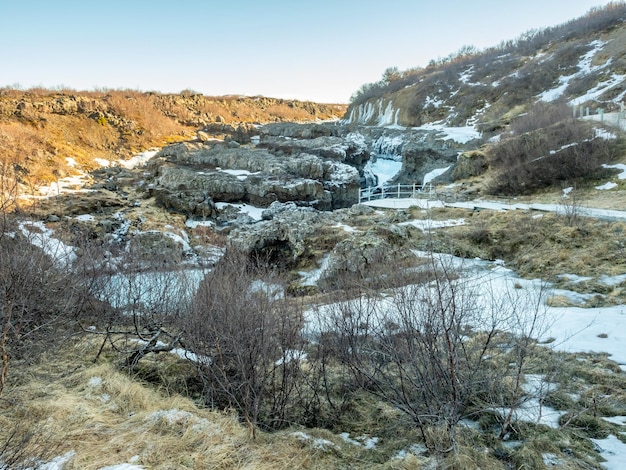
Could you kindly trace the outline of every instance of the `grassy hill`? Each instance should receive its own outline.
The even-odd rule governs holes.
[[[6,88],[0,90],[0,153],[4,162],[17,165],[22,169],[22,179],[30,185],[42,185],[73,174],[73,168],[88,171],[101,166],[96,160],[117,161],[149,148],[177,141],[194,139],[197,131],[209,125],[239,126],[284,121],[306,122],[335,119],[341,116],[345,109],[345,105],[329,105],[260,97],[210,97],[190,92],[177,95],[168,95],[130,90],[114,90],[99,92],[80,92],[72,90],[58,90],[34,89],[25,91]],[[72,165],[68,164],[67,158],[72,158]]]

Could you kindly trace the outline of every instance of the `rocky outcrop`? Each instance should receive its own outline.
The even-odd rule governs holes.
[[[213,123],[204,127],[199,131],[197,133],[198,140],[205,142],[217,139],[217,140],[232,141],[241,144],[246,144],[251,142],[252,138],[259,135],[259,131],[256,125],[244,123],[238,125],[218,123]]]
[[[403,128],[399,126],[365,126],[343,122],[301,126],[285,123],[266,126],[260,129],[260,146],[268,150],[289,155],[305,152],[349,164],[359,171],[362,186],[373,184],[365,173],[366,164],[379,158],[401,161],[403,166],[391,182],[406,184],[421,184],[427,174],[434,170],[455,166],[459,154],[476,149],[481,142],[478,131],[472,135],[471,130],[465,129],[461,132],[456,128],[450,132],[444,127],[420,128]],[[452,170],[438,176],[435,182],[451,181]],[[277,135],[281,132],[285,132],[285,136]],[[462,135],[465,131],[470,135]]]
[[[405,218],[402,214],[379,215],[370,207],[359,205],[333,212],[321,212],[308,208],[298,207],[293,204],[274,203],[263,214],[264,220],[253,225],[235,227],[229,233],[229,247],[240,251],[256,259],[267,260],[284,269],[292,269],[315,260],[318,264],[322,261],[316,258],[323,255],[326,259],[320,272],[319,289],[336,289],[346,278],[353,279],[366,280],[375,275],[372,270],[375,266],[411,256],[410,251],[403,242],[409,239],[411,228],[394,223]],[[353,229],[345,231],[341,228],[342,224],[356,223],[365,223],[369,228],[364,231]],[[331,252],[320,251],[320,246],[324,246]]]
[[[171,209],[184,210],[185,214],[195,215],[200,210],[208,213],[208,199],[217,202],[243,202],[266,208],[273,202],[291,202],[324,210],[350,206],[358,200],[359,178],[357,170],[346,164],[304,153],[290,156],[277,155],[263,149],[245,148],[231,148],[222,144],[201,144],[185,143],[167,147],[157,154],[150,166],[152,173],[150,189],[163,205]],[[193,209],[181,202],[185,199],[192,201]]]
[[[486,172],[488,168],[487,158],[484,152],[478,150],[474,151],[466,152],[459,155],[452,176],[453,179],[466,179],[472,177],[478,176]]]
[[[292,139],[313,139],[319,137],[341,136],[341,128],[331,123],[311,123],[301,124],[290,122],[280,122],[278,123],[272,123],[264,125],[260,130],[260,134],[264,140],[270,137],[280,137]]]
[[[449,182],[453,180],[453,169],[457,163],[458,155],[476,149],[481,143],[480,134],[468,128],[458,129],[448,129],[442,126],[432,126],[428,128],[403,128],[399,126],[365,126],[354,124],[344,122],[302,126],[284,123],[265,126],[260,129],[260,146],[270,151],[290,155],[304,152],[346,163],[358,169],[362,187],[375,185],[376,181],[368,172],[369,165],[379,159],[393,160],[402,163],[401,168],[389,183],[414,184],[422,184],[427,174],[430,182]],[[439,174],[438,171],[445,168],[449,170]],[[438,172],[437,176],[432,176],[433,171]],[[280,136],[281,131],[287,135]]]
[[[431,171],[455,165],[459,154],[463,151],[468,149],[468,145],[458,144],[451,140],[445,140],[437,139],[435,133],[425,133],[420,135],[413,135],[411,140],[406,143],[402,150],[402,161],[403,163],[401,172],[394,181],[402,184],[423,183],[425,175]],[[439,176],[438,182],[452,181],[449,171]]]
[[[370,154],[368,147],[362,135],[356,133],[352,133],[345,136],[325,136],[308,139],[297,139],[282,137],[263,136],[259,146],[277,152],[281,152],[288,155],[298,154],[302,152],[318,156],[325,159],[332,159],[340,162],[347,163],[358,168],[363,166],[366,161],[369,160]]]
[[[284,268],[289,268],[296,264],[299,258],[303,256],[307,248],[307,243],[319,228],[321,222],[327,218],[324,214],[309,208],[300,208],[292,205],[280,206],[274,204],[268,212],[269,220],[265,220],[250,226],[238,227],[229,233],[229,246],[253,257],[268,261]]]

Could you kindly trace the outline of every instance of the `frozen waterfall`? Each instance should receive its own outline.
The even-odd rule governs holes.
[[[402,167],[402,150],[404,143],[402,136],[384,136],[377,139],[372,145],[371,157],[364,169],[366,182],[366,186],[371,187],[381,187],[399,173]]]

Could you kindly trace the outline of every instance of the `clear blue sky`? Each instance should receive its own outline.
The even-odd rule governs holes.
[[[325,102],[345,102],[363,83],[377,81],[387,67],[396,66],[402,70],[425,65],[432,59],[444,57],[466,45],[473,45],[481,49],[518,36],[527,30],[556,25],[581,16],[593,7],[608,4],[609,0],[427,0],[291,0],[206,0],[151,1],[135,0],[88,1],[84,0],[0,0],[0,86],[45,87],[65,86],[79,90],[99,88],[131,88],[146,91],[175,92],[190,88],[208,95],[241,94],[303,99]]]

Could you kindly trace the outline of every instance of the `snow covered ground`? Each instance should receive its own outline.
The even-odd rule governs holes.
[[[533,210],[545,212],[553,212],[559,214],[563,214],[567,209],[565,204],[549,204],[533,203],[529,204],[523,203],[505,202],[482,200],[477,200],[457,202],[446,202],[423,198],[406,198],[404,199],[381,199],[361,202],[364,204],[373,207],[401,209],[416,206],[425,209],[440,207],[452,207],[468,209],[486,209],[499,211],[514,210]],[[584,207],[577,208],[577,215],[607,220],[626,220],[626,211]]]
[[[557,349],[570,352],[605,352],[610,354],[612,359],[626,368],[626,304],[612,307],[592,308],[570,307],[547,307],[547,312],[556,322],[554,326],[546,331],[545,336],[555,338],[553,344]],[[530,288],[537,285],[538,280],[530,281],[521,279],[513,272],[505,268],[499,263],[465,260],[458,258],[456,262],[468,267],[470,263],[479,267],[489,275],[489,283],[503,285],[514,283]],[[562,208],[558,205],[530,205],[520,204],[510,205],[496,202],[472,201],[472,202],[452,204],[450,206],[470,208],[478,207],[496,210],[523,209],[548,210],[558,212]],[[445,203],[423,199],[387,199],[366,202],[367,205],[375,207],[406,208],[412,206],[426,208],[441,207]],[[605,218],[612,217],[619,220],[626,220],[626,211],[610,211],[589,208],[583,213],[586,215]],[[461,224],[463,219],[446,221],[428,222],[416,221],[405,223],[415,225],[424,230]],[[569,296],[573,300],[580,300],[580,294],[570,291],[558,291],[553,294]],[[608,283],[613,281],[607,278]]]

